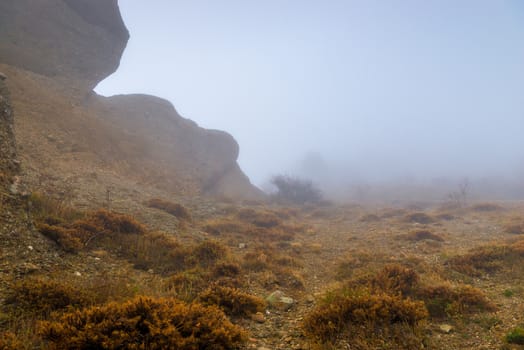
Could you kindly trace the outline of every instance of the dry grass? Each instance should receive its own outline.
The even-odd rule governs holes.
[[[445,240],[439,235],[438,235],[427,229],[421,229],[419,230],[414,230],[406,234],[402,235],[399,236],[399,238],[410,241],[432,240],[435,241],[439,242],[443,242]]]
[[[85,349],[89,348],[122,349],[179,349],[183,350],[202,349],[231,349],[239,346],[247,340],[247,335],[240,327],[233,325],[217,307],[206,307],[196,303],[189,305],[173,299],[156,299],[144,297],[139,297],[127,302],[121,303],[110,303],[100,307],[77,310],[62,315],[51,321],[40,322],[39,332],[47,342],[50,349]]]
[[[472,276],[482,276],[486,273],[494,273],[502,270],[513,271],[516,266],[520,266],[524,259],[523,241],[519,241],[512,244],[495,244],[485,245],[472,249],[468,253],[450,258],[447,262],[448,266],[457,271]]]
[[[180,204],[167,201],[157,198],[153,198],[146,203],[149,207],[159,209],[164,211],[172,215],[180,220],[187,221],[191,221],[191,214],[187,208]]]
[[[495,311],[495,307],[493,303],[489,301],[484,293],[478,289],[468,285],[464,285],[454,286],[449,283],[442,283],[424,286],[417,291],[417,298],[424,301],[431,317],[438,318],[444,318],[457,316],[462,317],[472,313],[488,311]]]
[[[473,205],[470,209],[477,212],[494,212],[504,210],[504,208],[498,204],[492,203],[480,203]]]
[[[344,289],[329,293],[314,310],[309,313],[304,320],[304,328],[306,335],[316,342],[335,346],[338,340],[342,337],[346,339],[358,349],[419,349],[422,342],[422,323],[428,315],[423,303],[403,298],[397,295],[382,294],[372,294],[365,290],[352,290]]]
[[[201,293],[199,294],[198,299],[199,302],[205,305],[216,305],[225,312],[228,316],[236,316],[247,317],[258,312],[262,312],[266,306],[264,299],[246,293],[236,288],[224,287],[216,284],[211,286]]]
[[[284,241],[291,241],[297,233],[302,233],[308,228],[304,225],[285,221],[288,215],[280,215],[276,212],[265,210],[257,210],[250,208],[244,208],[225,216],[211,219],[205,222],[202,227],[203,231],[215,236],[243,238],[247,240],[255,240],[259,242]]]
[[[437,220],[431,216],[425,213],[421,212],[414,212],[416,213],[411,213],[404,216],[403,221],[411,223],[426,224],[434,223]]]

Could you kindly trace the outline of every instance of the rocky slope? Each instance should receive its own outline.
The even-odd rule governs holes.
[[[96,95],[92,90],[97,83],[116,70],[128,39],[128,32],[122,21],[116,0],[44,0],[37,2],[26,0],[7,0],[0,3],[0,70],[9,76],[13,107],[16,111],[15,131],[19,146],[19,154],[23,164],[25,180],[31,185],[79,197],[104,197],[109,188],[121,186],[157,189],[166,196],[210,194],[240,199],[261,197],[260,191],[253,186],[237,165],[238,145],[231,136],[223,132],[202,129],[193,122],[181,117],[170,103],[156,97],[140,95],[118,96],[107,98]],[[96,189],[85,188],[88,182],[97,183]]]
[[[0,304],[9,286],[9,282],[14,278],[40,271],[48,271],[51,267],[59,264],[59,260],[55,246],[34,229],[28,214],[29,208],[23,185],[20,181],[20,168],[16,150],[16,144],[13,131],[13,115],[6,81],[0,77],[0,155],[0,213]]]

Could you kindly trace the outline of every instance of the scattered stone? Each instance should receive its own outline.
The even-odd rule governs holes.
[[[11,194],[15,195],[18,194],[19,190],[20,178],[19,176],[15,176],[13,179],[13,183],[10,186],[10,190]]]
[[[267,303],[268,301],[269,306],[282,311],[288,311],[295,303],[294,299],[285,295],[284,293],[278,290],[269,295],[266,299]]]
[[[81,275],[81,273],[77,271],[74,273],[75,276],[80,277]]]
[[[0,72],[0,80],[2,80],[2,81],[7,79],[7,77],[4,73]]]
[[[34,247],[33,249],[33,246],[29,245],[27,248],[31,251],[33,251]]]
[[[452,326],[448,324],[442,324],[440,325],[439,326],[439,331],[445,334],[448,334],[453,330],[453,326]]]
[[[315,301],[315,297],[312,295],[307,295],[305,299],[306,303],[309,304],[313,304]]]
[[[259,323],[263,323],[267,320],[266,319],[263,313],[259,312],[255,313],[256,314],[251,315],[251,319],[256,322]]]
[[[239,243],[238,247],[240,248],[238,249],[245,249],[247,247],[246,243]]]
[[[40,268],[40,267],[32,263],[22,263],[20,267],[23,273],[28,274],[35,272],[41,269]]]

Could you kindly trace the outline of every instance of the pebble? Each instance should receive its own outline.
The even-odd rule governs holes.
[[[256,313],[251,316],[251,318],[252,320],[259,323],[263,323],[267,320],[266,319],[263,313],[259,312]]]
[[[81,273],[77,271],[73,274],[76,276],[80,277],[81,275]]]
[[[439,330],[443,333],[447,334],[451,332],[453,330],[453,326],[452,326],[448,324],[443,324],[439,325]]]

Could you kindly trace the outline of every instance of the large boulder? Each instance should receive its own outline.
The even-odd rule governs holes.
[[[125,178],[136,184],[154,187],[170,193],[187,195],[210,194],[240,199],[260,198],[263,194],[250,183],[237,164],[239,149],[237,142],[225,132],[200,128],[197,124],[180,116],[169,102],[153,96],[141,95],[116,96],[108,98],[96,95],[92,90],[95,85],[117,69],[129,36],[120,14],[117,0],[1,0],[0,5],[0,67],[9,77],[13,105],[17,113],[16,131],[21,157],[32,180],[40,186],[50,181],[53,188],[60,187],[60,179],[68,179],[63,193],[71,194],[70,188],[86,189],[85,173],[93,180],[102,170],[110,179],[104,184],[98,176],[96,190],[101,192],[112,183],[126,184]],[[89,198],[101,195],[91,193]]]
[[[80,89],[88,91],[118,68],[121,56],[129,38],[128,32],[122,20],[116,0],[1,0],[0,5],[0,62],[50,77],[61,79],[68,85],[78,85]]]

